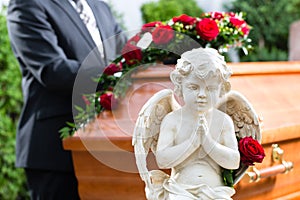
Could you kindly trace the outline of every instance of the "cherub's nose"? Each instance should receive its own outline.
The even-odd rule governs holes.
[[[206,94],[205,89],[200,89],[198,94],[198,98],[206,98]]]

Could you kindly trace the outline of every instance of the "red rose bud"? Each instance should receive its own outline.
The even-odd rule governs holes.
[[[133,65],[139,63],[142,59],[142,52],[140,48],[134,45],[127,43],[123,48],[121,52],[122,52],[123,57],[124,57],[127,64],[129,65]]]
[[[111,86],[110,85],[107,89],[107,91],[113,91],[115,89]]]
[[[153,41],[154,43],[159,45],[162,44],[166,44],[170,42],[174,37],[174,32],[171,26],[167,25],[163,25],[158,27],[153,31],[152,35]]]
[[[228,12],[227,14],[231,17],[235,17],[237,15],[233,12]]]
[[[209,18],[204,18],[196,24],[196,29],[197,33],[201,38],[201,39],[209,41],[213,40],[217,37],[219,33],[219,29],[217,23],[213,20]]]
[[[244,35],[248,35],[250,31],[250,30],[249,26],[245,25],[247,26],[242,27],[241,31],[242,31]]]
[[[230,17],[230,21],[233,25],[234,26],[238,28],[242,26],[245,22],[245,21],[235,17]]]
[[[218,19],[219,20],[223,18],[224,17],[222,12],[211,12],[211,17],[214,19]]]
[[[239,150],[241,157],[241,162],[246,165],[254,165],[254,161],[255,162],[261,163],[263,160],[265,156],[264,150],[262,146],[258,143],[259,142],[250,136],[248,137],[247,137],[240,139],[238,146],[239,146]]]
[[[132,44],[134,45],[138,43],[141,38],[139,33],[137,34],[128,40],[127,43]]]
[[[141,29],[142,32],[145,32],[150,31],[155,27],[162,25],[162,22],[158,21],[153,21],[155,22],[150,22],[143,25]]]
[[[185,14],[183,14],[178,17],[173,17],[172,19],[174,23],[179,22],[181,22],[185,25],[192,25],[196,22],[196,18],[189,16]]]
[[[117,100],[114,96],[112,92],[107,92],[103,94],[99,97],[99,99],[100,105],[106,110],[111,110],[115,108],[116,108],[117,104]]]
[[[82,98],[86,105],[90,105],[91,103],[86,96],[82,95]]]
[[[113,75],[117,72],[121,71],[122,69],[122,65],[120,62],[118,65],[114,63],[111,63],[110,65],[105,68],[103,73],[107,75]]]

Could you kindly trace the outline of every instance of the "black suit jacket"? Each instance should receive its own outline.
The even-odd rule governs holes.
[[[22,84],[24,100],[24,104],[18,127],[16,142],[16,166],[21,167],[40,169],[61,170],[72,170],[72,163],[70,152],[63,150],[62,143],[58,130],[65,126],[65,121],[73,121],[72,112],[72,98],[73,86],[78,72],[82,63],[84,63],[85,59],[96,46],[86,27],[80,18],[77,12],[67,0],[10,0],[7,17],[9,34],[13,51],[20,65],[22,73]],[[92,54],[93,58],[91,62],[87,62],[90,68],[86,71],[93,71],[101,72],[108,62],[114,59],[119,52],[125,41],[125,36],[121,34],[121,30],[115,21],[109,8],[104,2],[97,0],[87,0],[94,14],[104,43],[105,59],[103,59],[96,53]],[[87,72],[86,81],[90,78]]]

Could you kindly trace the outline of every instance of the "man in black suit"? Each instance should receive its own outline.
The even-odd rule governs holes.
[[[94,15],[96,22],[96,31],[99,38],[95,38],[81,18],[72,0],[10,0],[7,16],[9,34],[13,51],[20,65],[22,73],[22,84],[24,100],[23,108],[19,122],[16,143],[16,166],[25,168],[31,199],[38,199],[73,200],[78,199],[77,184],[73,169],[71,154],[63,149],[62,142],[58,131],[66,125],[65,121],[73,121],[72,110],[72,92],[75,79],[81,65],[85,59],[96,47],[96,41],[102,41],[104,51],[93,54],[95,58],[91,65],[90,71],[101,73],[106,65],[119,53],[126,39],[119,26],[115,21],[109,8],[105,3],[99,0],[86,0],[87,4]],[[86,88],[83,84],[80,88]],[[105,42],[109,38],[109,42]]]

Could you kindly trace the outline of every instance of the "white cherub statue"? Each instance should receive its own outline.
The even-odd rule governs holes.
[[[230,169],[235,170],[234,177],[235,184],[241,177],[247,168],[240,163],[240,154],[238,148],[237,137],[252,136],[255,140],[260,140],[260,129],[257,116],[249,102],[240,94],[230,90],[230,84],[228,80],[232,73],[230,68],[226,64],[223,57],[215,49],[207,48],[198,48],[184,53],[178,61],[175,70],[171,72],[170,77],[175,86],[174,92],[178,97],[182,97],[184,103],[181,107],[174,97],[173,91],[168,89],[160,91],[150,98],[140,111],[136,124],[133,137],[133,142],[137,165],[140,175],[146,185],[146,196],[148,200],[188,200],[211,199],[230,199],[235,192],[233,187],[225,186],[222,174],[222,169]],[[150,148],[154,154],[159,168],[172,170],[170,175],[160,170],[153,170],[149,172],[147,168],[146,158]]]

